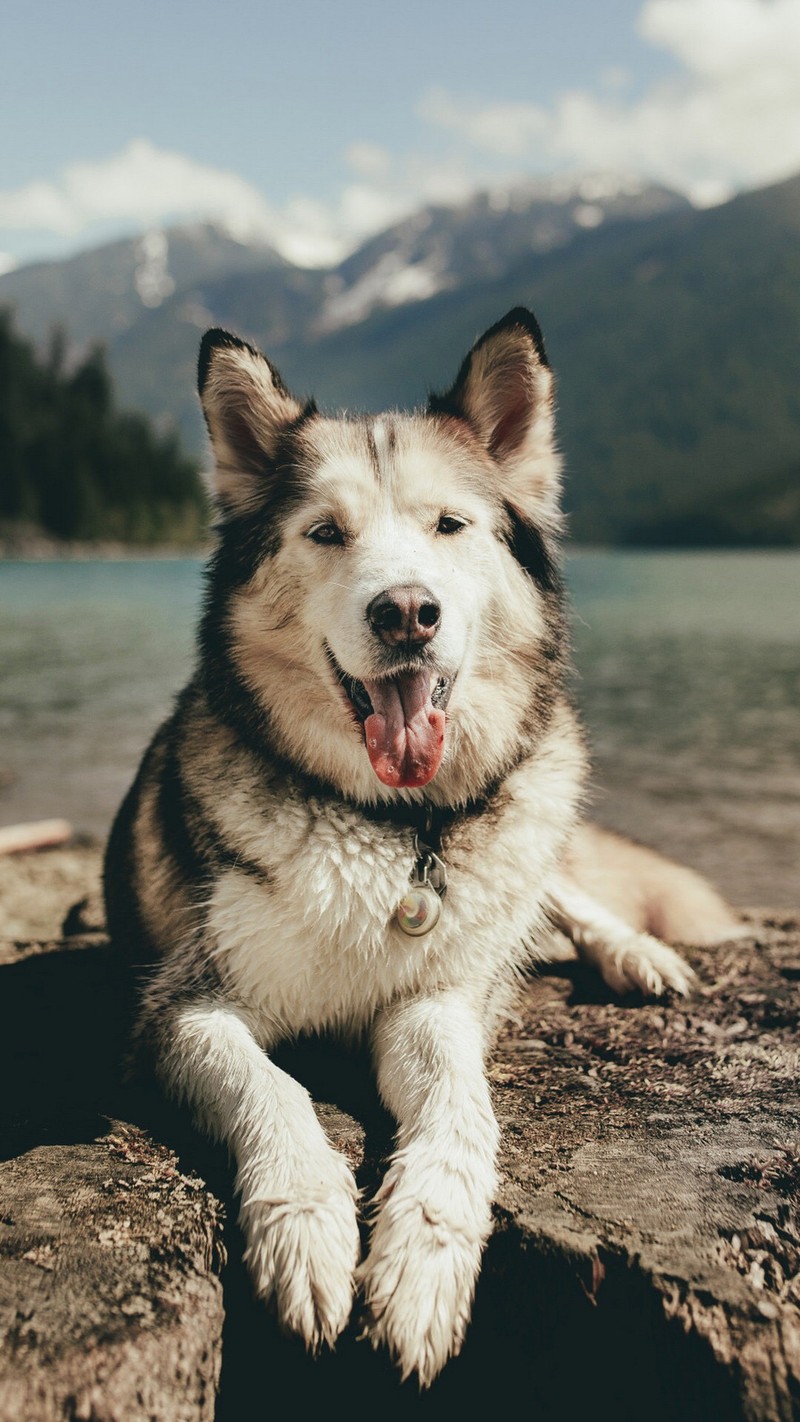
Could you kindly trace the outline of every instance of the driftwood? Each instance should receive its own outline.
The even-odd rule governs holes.
[[[0,827],[0,855],[22,853],[66,844],[72,839],[74,832],[69,822],[62,819],[50,819],[48,820]]]
[[[800,923],[791,918],[754,921],[752,938],[690,955],[702,984],[692,1001],[619,1004],[575,963],[561,964],[529,983],[516,1021],[500,1042],[491,1070],[503,1136],[503,1183],[465,1349],[426,1396],[398,1383],[386,1361],[358,1340],[355,1323],[333,1354],[309,1361],[251,1299],[235,1219],[229,1163],[197,1139],[182,1120],[118,1080],[121,1005],[113,955],[100,932],[46,945],[8,946],[0,960],[0,1050],[5,1070],[0,1177],[0,1422],[85,1418],[93,1422],[210,1419],[222,1363],[218,1419],[231,1422],[276,1408],[378,1407],[383,1416],[447,1415],[442,1408],[523,1406],[536,1419],[701,1419],[787,1422],[800,1414],[800,1185],[797,1028],[800,997]],[[357,1060],[319,1045],[287,1051],[283,1060],[316,1094],[328,1132],[357,1166],[365,1192],[371,1191],[392,1133]]]

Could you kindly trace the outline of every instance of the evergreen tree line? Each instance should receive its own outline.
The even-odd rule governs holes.
[[[54,332],[46,358],[39,360],[32,345],[14,330],[9,312],[0,312],[0,524],[8,530],[24,525],[63,539],[190,542],[199,536],[204,522],[204,501],[196,463],[183,453],[176,434],[158,434],[143,415],[118,410],[104,351],[96,346],[74,367],[68,366],[64,333]]]

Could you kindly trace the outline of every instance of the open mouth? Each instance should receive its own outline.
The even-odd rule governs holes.
[[[446,727],[446,709],[454,681],[428,665],[401,671],[392,676],[362,682],[348,675],[339,665],[327,645],[326,650],[334,674],[357,720],[362,724],[366,748],[375,774],[385,784],[396,788],[424,786],[433,778],[439,767],[444,751]]]

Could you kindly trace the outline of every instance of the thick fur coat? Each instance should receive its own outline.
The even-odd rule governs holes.
[[[578,826],[586,765],[582,737],[565,688],[567,644],[559,560],[559,462],[554,443],[552,378],[538,326],[530,313],[516,309],[476,343],[451,389],[421,414],[333,420],[291,396],[266,358],[224,331],[209,331],[200,350],[200,390],[214,456],[213,490],[219,517],[195,674],[149,749],[112,832],[105,871],[109,923],[136,973],[136,1040],[164,1084],[235,1157],[247,1256],[257,1292],[311,1348],[336,1341],[361,1290],[371,1340],[388,1346],[403,1372],[429,1384],[464,1336],[496,1186],[497,1133],[484,1066],[494,1031],[526,967],[547,955],[554,927],[566,932],[616,989],[688,990],[692,974],[676,953],[646,933],[659,892],[639,893],[637,932],[626,921],[625,889],[603,908],[586,876],[619,885],[619,855],[628,852],[627,877],[636,880],[636,848],[615,849]],[[370,1041],[381,1097],[398,1122],[397,1146],[377,1198],[369,1252],[359,1263],[358,1195],[349,1165],[329,1144],[305,1090],[272,1063],[269,1052],[284,1039],[328,1029]],[[397,916],[416,878],[439,917],[430,933],[408,933]],[[709,889],[693,878],[698,935],[724,930],[733,920]],[[433,855],[445,866],[447,895],[430,888]]]

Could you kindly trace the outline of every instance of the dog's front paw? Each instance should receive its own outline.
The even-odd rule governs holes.
[[[310,1350],[316,1352],[322,1343],[333,1344],[348,1322],[352,1306],[360,1247],[356,1213],[357,1188],[346,1161],[334,1156],[333,1167],[326,1160],[325,1169],[282,1192],[254,1189],[243,1197],[239,1220],[247,1242],[245,1257],[258,1297],[274,1305],[281,1327],[300,1336]]]
[[[592,960],[607,984],[615,991],[622,994],[637,990],[649,996],[659,996],[669,988],[685,996],[692,990],[696,980],[693,970],[675,951],[650,935],[632,933],[614,943],[606,942],[592,953]]]
[[[381,1193],[385,1200],[373,1232],[370,1253],[359,1271],[366,1308],[365,1334],[375,1347],[385,1344],[405,1379],[416,1372],[421,1386],[428,1387],[451,1356],[459,1353],[468,1322],[483,1245],[489,1231],[489,1209],[459,1208],[450,1201],[445,1208],[415,1197],[400,1180],[390,1175]]]

